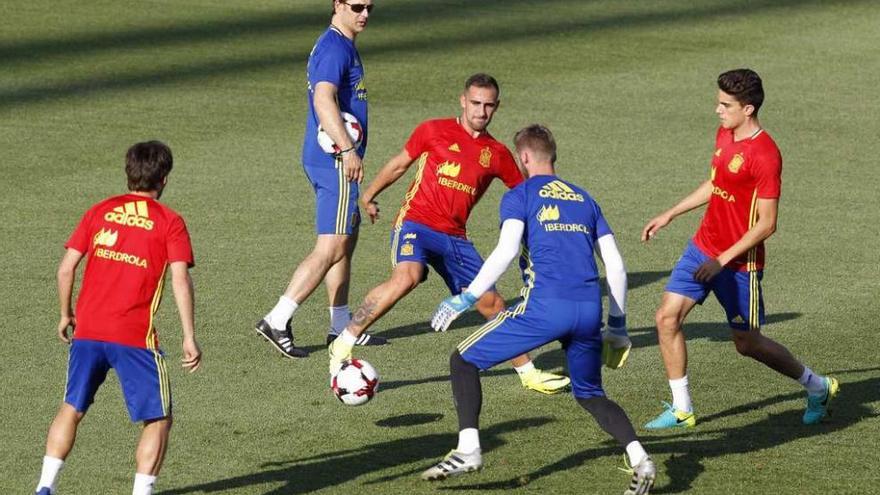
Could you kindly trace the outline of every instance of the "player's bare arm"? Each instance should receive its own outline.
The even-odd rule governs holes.
[[[655,217],[648,222],[642,231],[641,240],[646,242],[653,238],[659,230],[667,225],[675,218],[681,215],[706,204],[710,200],[713,186],[711,180],[707,180],[691,193],[670,209]]]
[[[194,310],[194,291],[192,279],[186,262],[172,262],[170,265],[173,291],[181,322],[183,337],[182,349],[183,353],[182,366],[192,372],[196,371],[200,366],[202,353],[195,339]]]
[[[758,198],[756,204],[758,218],[755,224],[734,244],[715,259],[708,260],[699,267],[693,276],[696,280],[706,283],[716,276],[724,266],[771,236],[776,230],[778,210],[778,199],[768,199]]]
[[[320,125],[337,146],[342,150],[341,154],[344,173],[347,181],[362,183],[364,174],[362,161],[348,135],[345,131],[340,109],[337,102],[337,87],[331,83],[324,81],[316,84],[314,91],[314,106]]]
[[[70,336],[68,336],[68,329],[74,329],[76,324],[71,301],[76,272],[77,267],[84,254],[75,249],[68,248],[61,261],[57,273],[57,279],[60,309],[60,319],[57,328],[58,337],[62,342],[70,344]]]
[[[375,223],[379,216],[379,210],[376,198],[379,194],[402,177],[414,162],[405,149],[397,155],[391,158],[380,170],[375,178],[363,192],[360,199],[361,206],[370,217],[371,223]]]

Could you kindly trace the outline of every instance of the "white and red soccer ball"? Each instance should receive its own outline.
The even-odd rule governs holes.
[[[363,139],[364,133],[359,121],[352,114],[345,112],[340,112],[342,117],[345,129],[355,147],[359,147]],[[319,124],[317,132],[317,141],[324,152],[331,154],[338,154],[342,150],[334,143],[332,139],[323,129]]]
[[[379,380],[377,372],[368,362],[358,359],[351,359],[343,362],[339,370],[331,379],[331,388],[335,396],[346,405],[355,406],[364,404],[371,400],[378,390]]]

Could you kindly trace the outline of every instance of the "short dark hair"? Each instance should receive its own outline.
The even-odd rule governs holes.
[[[743,68],[728,71],[719,75],[717,83],[720,90],[732,96],[742,105],[752,105],[754,108],[753,116],[757,116],[759,110],[764,100],[764,94],[761,77],[751,69]]]
[[[518,131],[514,137],[514,143],[517,150],[527,148],[535,152],[545,155],[550,159],[551,163],[555,163],[556,159],[556,145],[555,140],[550,130],[545,126],[538,124],[533,124]]]
[[[160,191],[163,186],[163,182],[173,168],[173,158],[170,148],[163,143],[155,140],[135,144],[128,149],[125,160],[126,164],[125,169],[128,181],[128,190],[133,191]]]
[[[496,96],[500,94],[500,88],[496,79],[490,75],[483,73],[477,73],[470,76],[466,81],[464,86],[464,90],[467,91],[470,87],[475,86],[481,88],[494,88],[496,92]]]

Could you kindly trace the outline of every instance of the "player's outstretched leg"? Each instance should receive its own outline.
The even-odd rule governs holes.
[[[309,355],[305,350],[294,345],[291,321],[300,304],[304,302],[324,279],[330,269],[345,256],[350,242],[349,235],[318,235],[314,249],[297,267],[285,291],[271,311],[256,324],[256,331],[284,356],[290,358],[301,358]]]
[[[69,404],[63,403],[60,408],[48,432],[46,446],[46,452],[43,462],[40,479],[36,489],[37,495],[51,495],[55,493],[56,484],[66,458],[74,446],[78,426],[84,415]]]
[[[697,424],[690,395],[687,371],[687,348],[684,334],[681,327],[687,315],[696,304],[696,299],[676,293],[665,291],[660,306],[655,315],[659,345],[672,395],[672,404],[664,403],[664,410],[655,418],[643,426],[651,430],[675,428],[691,428]]]
[[[603,396],[585,398],[576,398],[577,402],[588,412],[592,415],[602,429],[616,440],[626,451],[632,476],[629,486],[623,495],[639,495],[648,494],[654,483],[656,476],[656,467],[639,441],[631,422],[624,411],[618,404]]]
[[[459,420],[459,439],[457,447],[446,455],[440,462],[421,473],[421,479],[428,481],[442,480],[454,476],[479,470],[482,466],[482,460],[479,439],[478,425],[482,402],[482,394],[478,367],[464,360],[457,349],[450,358],[451,379],[454,399]]]
[[[329,310],[330,314],[330,327],[325,341],[328,346],[341,334],[350,322],[352,316],[348,304],[352,256],[359,236],[355,233],[350,237],[347,248],[346,255],[329,269],[324,279],[330,304]],[[356,339],[355,346],[380,346],[388,344],[388,340],[383,337],[374,335],[364,332]]]
[[[786,347],[762,334],[758,328],[747,331],[733,329],[734,342],[739,353],[762,363],[781,374],[796,380],[804,387],[807,393],[807,407],[802,419],[803,423],[809,425],[818,423],[830,414],[830,404],[838,393],[840,388],[838,380],[832,377],[817,374],[797,360]]]

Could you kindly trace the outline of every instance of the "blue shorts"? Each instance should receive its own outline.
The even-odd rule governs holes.
[[[70,347],[65,402],[72,406],[79,412],[86,412],[94,400],[96,392],[105,379],[108,371],[112,368],[116,371],[131,420],[137,422],[167,417],[171,415],[172,404],[171,399],[170,384],[163,354],[158,350],[153,350],[100,341],[74,339]]]
[[[429,227],[415,222],[405,221],[400,227],[393,230],[391,234],[392,266],[396,266],[399,262],[417,262],[433,268],[443,279],[452,294],[459,294],[463,288],[468,287],[478,273],[483,264],[483,260],[470,240],[435,231]],[[423,277],[427,277],[427,269]]]
[[[665,287],[665,291],[685,296],[702,304],[709,292],[713,292],[725,311],[729,327],[739,330],[758,330],[765,321],[765,316],[761,285],[763,271],[740,272],[725,268],[707,284],[700,283],[694,279],[694,274],[699,266],[709,258],[691,241],[675,266]]]
[[[484,370],[555,340],[560,341],[566,354],[573,394],[577,398],[605,397],[601,379],[601,360],[602,343],[600,330],[602,311],[599,288],[597,284],[595,296],[582,301],[536,297],[534,294],[525,301],[501,313],[459,344],[458,349],[464,360]]]
[[[358,206],[359,186],[358,182],[350,182],[345,179],[344,172],[341,165],[336,168],[314,167],[304,166],[304,170],[312,186],[316,196],[316,230],[318,234],[353,235],[358,229],[361,217]]]

